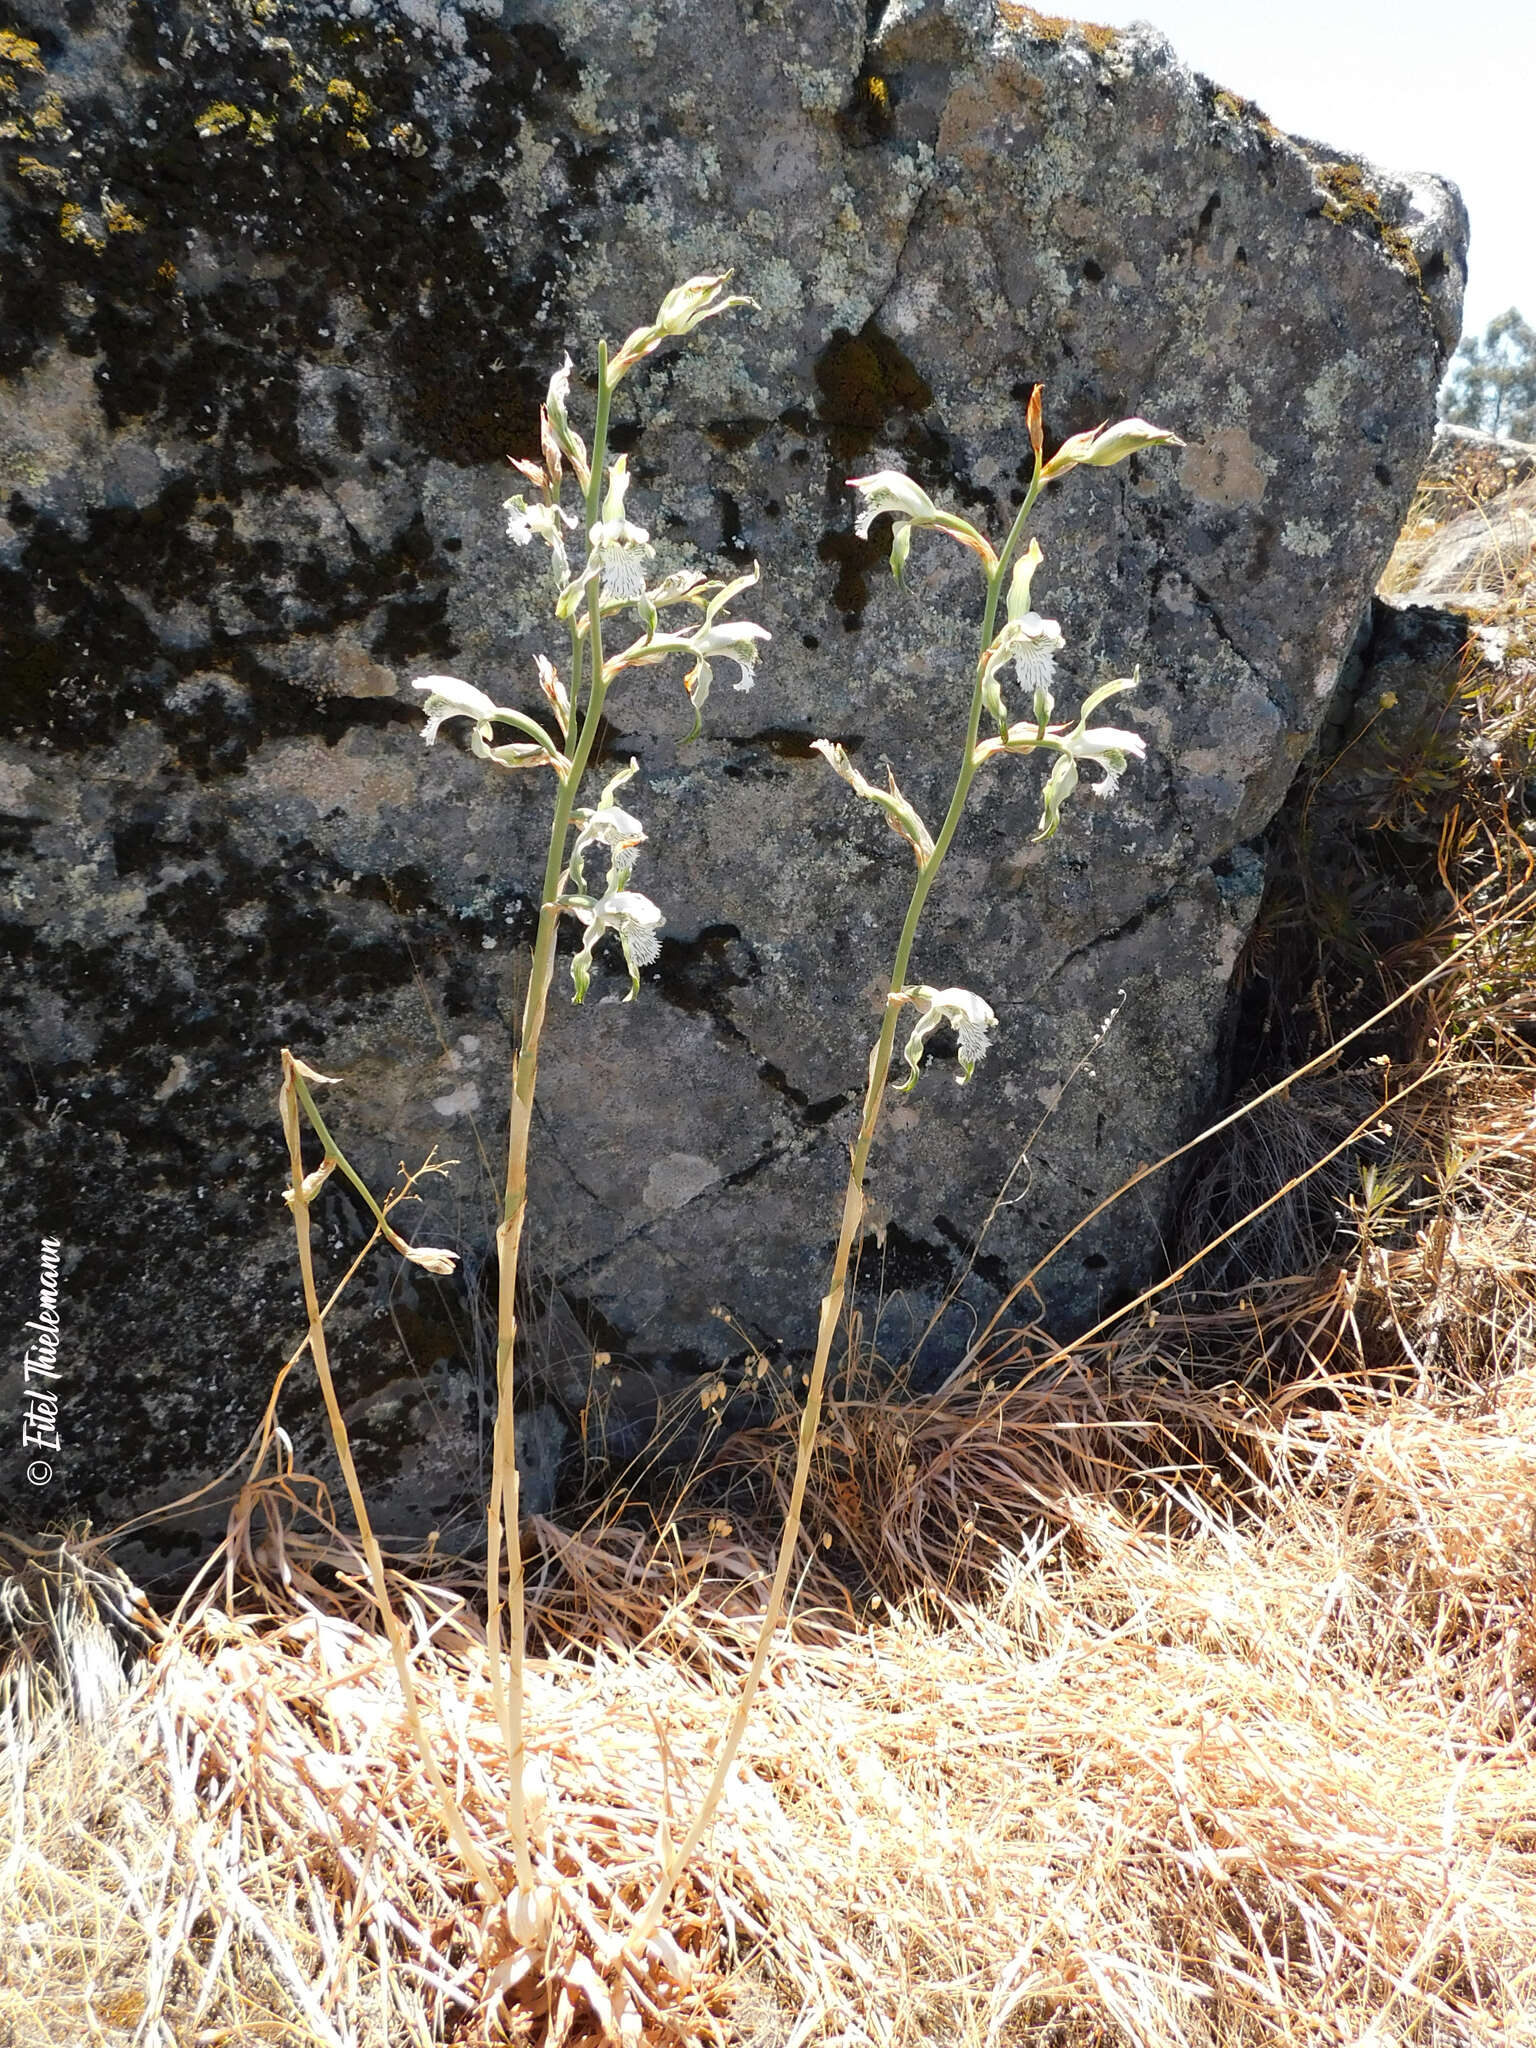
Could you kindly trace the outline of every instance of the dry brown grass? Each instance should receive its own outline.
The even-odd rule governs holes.
[[[627,1964],[623,1938],[701,1791],[755,1637],[794,1455],[794,1416],[736,1439],[658,1518],[615,1507],[581,1530],[527,1523],[535,1865],[557,1904],[547,1942],[530,1949],[478,1893],[429,1796],[363,1562],[313,1483],[282,1469],[251,1484],[201,1590],[164,1624],[133,1610],[88,1541],[13,1556],[0,1607],[8,1631],[0,1865],[0,2041],[140,2044],[630,2042],[1047,2048],[1536,2043],[1536,914],[1516,801],[1528,721],[1504,682],[1466,696],[1473,733],[1504,733],[1442,809],[1441,868],[1456,897],[1459,963],[1419,1004],[1416,1061],[1301,1091],[1252,1156],[1293,1180],[1320,1164],[1307,1119],[1369,1129],[1393,1089],[1392,1160],[1412,1166],[1387,1199],[1336,1177],[1326,1198],[1345,1226],[1301,1243],[1309,1269],[1228,1294],[1167,1292],[1065,1351],[1034,1327],[1002,1331],[938,1394],[897,1406],[850,1371],[829,1407],[808,1499],[792,1624],[780,1634],[724,1806],[646,1955]],[[512,1885],[505,1768],[470,1565],[396,1552],[389,1564],[424,1726],[482,1860]],[[151,1641],[125,1686],[98,1615]],[[1231,1186],[1209,1197],[1226,1228]]]
[[[1412,1244],[1194,1311],[1169,1305],[1063,1359],[1035,1332],[1014,1333],[940,1395],[901,1408],[847,1393],[833,1405],[817,1465],[794,1626],[778,1643],[743,1763],[645,1972],[624,1979],[614,1959],[667,1835],[697,1796],[752,1639],[792,1452],[791,1422],[734,1442],[735,1512],[722,1512],[719,1472],[655,1531],[531,1525],[530,1728],[544,1788],[537,1861],[562,1901],[549,1951],[536,1968],[479,1906],[425,1795],[383,1636],[368,1624],[367,1574],[286,1482],[268,1488],[261,1578],[195,1605],[158,1646],[106,1738],[56,1717],[32,1738],[37,1765],[11,1802],[3,2025],[31,2040],[313,2041],[600,2040],[603,2020],[637,2040],[911,2044],[1536,2041],[1536,1253],[1531,1230],[1536,1061],[1487,1006],[1430,1084],[1448,1138]],[[425,1720],[488,1859],[507,1860],[503,1756],[473,1613],[422,1560],[396,1560]]]

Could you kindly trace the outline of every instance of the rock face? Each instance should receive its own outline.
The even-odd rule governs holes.
[[[560,1006],[547,1043],[533,1170],[534,1367],[546,1468],[563,1419],[572,1455],[636,1448],[679,1387],[758,1346],[789,1368],[810,1341],[881,976],[910,876],[897,844],[809,751],[829,734],[869,772],[886,756],[925,813],[942,810],[967,695],[978,596],[968,559],[919,535],[904,595],[854,528],[845,476],[897,465],[1001,536],[1025,475],[1024,399],[1044,382],[1048,441],[1132,411],[1178,429],[1189,446],[1069,479],[1042,507],[1036,601],[1066,632],[1063,704],[1102,675],[1143,671],[1132,711],[1149,749],[1112,808],[1076,801],[1057,840],[1033,847],[1039,771],[1010,763],[965,825],[919,943],[920,978],[980,991],[1002,1019],[996,1051],[962,1094],[938,1058],[877,1145],[862,1278],[882,1353],[899,1360],[957,1286],[924,1355],[935,1369],[1083,1209],[1190,1133],[1211,1098],[1228,981],[1263,879],[1248,843],[1280,803],[1413,493],[1459,312],[1465,221],[1453,190],[1332,159],[1186,71],[1155,33],[1080,30],[1002,0],[884,6],[653,0],[16,0],[2,53],[1,593],[11,1081],[5,1203],[18,1308],[36,1298],[26,1248],[47,1233],[62,1241],[62,1448],[46,1488],[10,1487],[40,1515],[138,1512],[208,1479],[238,1454],[301,1327],[274,1100],[282,1044],[334,1075],[333,1126],[376,1185],[435,1146],[459,1165],[424,1185],[410,1234],[466,1252],[462,1289],[376,1264],[336,1311],[337,1364],[365,1473],[387,1525],[423,1527],[479,1511],[491,1177],[544,825],[543,791],[421,738],[411,678],[444,669],[531,703],[544,602],[530,558],[507,548],[500,509],[551,367],[641,323],[681,276],[730,264],[759,302],[629,380],[615,420],[663,566],[764,569],[750,612],[775,633],[753,695],[717,691],[695,747],[677,677],[647,670],[616,695],[609,755],[643,764],[631,794],[651,834],[644,885],[668,915],[663,957],[632,1007],[610,962],[583,1010]],[[1156,1180],[1077,1239],[1037,1282],[1054,1324],[1077,1328],[1150,1275],[1168,1199]],[[307,1366],[282,1396],[301,1464],[324,1460]],[[327,1272],[361,1239],[360,1212],[328,1190]]]

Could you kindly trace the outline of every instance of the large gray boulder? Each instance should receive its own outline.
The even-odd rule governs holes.
[[[4,1200],[18,1310],[36,1297],[28,1247],[46,1233],[63,1243],[63,1444],[51,1482],[7,1497],[105,1519],[175,1497],[235,1457],[301,1327],[274,1098],[281,1045],[345,1080],[329,1110],[376,1184],[434,1147],[460,1164],[423,1188],[410,1234],[465,1250],[467,1287],[438,1286],[386,1259],[357,1285],[334,1325],[343,1396],[385,1523],[422,1528],[474,1510],[485,1438],[485,1275],[507,1062],[540,861],[546,792],[421,738],[412,678],[441,669],[530,701],[544,612],[534,563],[507,547],[500,508],[552,366],[640,323],[680,277],[732,264],[758,301],[626,383],[617,423],[664,566],[763,567],[750,612],[775,633],[751,696],[718,690],[693,748],[678,678],[648,670],[615,698],[610,756],[643,764],[631,794],[651,833],[643,884],[668,914],[664,956],[632,1007],[612,970],[551,1022],[532,1168],[533,1402],[546,1482],[563,1420],[574,1453],[636,1449],[678,1388],[757,1345],[790,1372],[810,1341],[879,990],[911,872],[899,846],[809,750],[828,734],[940,812],[967,696],[978,588],[967,557],[918,536],[905,595],[854,529],[846,476],[897,465],[1001,535],[1025,476],[1024,399],[1042,381],[1049,440],[1133,411],[1179,430],[1189,445],[1069,479],[1041,507],[1038,601],[1067,634],[1063,697],[1140,664],[1132,711],[1149,751],[1111,807],[1076,799],[1056,840],[1033,846],[1039,771],[1014,763],[982,790],[931,906],[916,971],[984,994],[1003,1024],[995,1052],[963,1093],[942,1058],[890,1117],[876,1151],[862,1279],[866,1332],[898,1363],[952,1291],[918,1369],[941,1370],[1004,1291],[1087,1207],[1192,1132],[1212,1101],[1227,990],[1264,878],[1250,845],[1283,798],[1415,487],[1459,310],[1466,222],[1453,189],[1331,157],[1185,70],[1157,32],[1081,30],[1004,1],[798,7],[689,0],[277,0],[17,0],[4,77],[0,583],[12,1089]],[[1155,1270],[1174,1190],[1154,1180],[1078,1238],[1037,1283],[1055,1328],[1081,1328]],[[307,1367],[282,1397],[302,1464],[324,1444]],[[361,1226],[333,1182],[322,1259],[334,1276]]]

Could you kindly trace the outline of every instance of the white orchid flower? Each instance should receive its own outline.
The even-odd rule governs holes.
[[[997,1028],[997,1018],[987,1003],[969,991],[954,987],[939,989],[926,985],[917,985],[900,991],[901,1000],[912,1003],[920,1013],[903,1051],[909,1068],[907,1079],[896,1087],[895,1093],[910,1093],[918,1078],[924,1043],[933,1032],[946,1023],[957,1032],[960,1070],[956,1085],[964,1085],[972,1076],[975,1066],[989,1051],[989,1034]]]
[[[759,654],[755,643],[772,638],[768,630],[759,625],[744,621],[727,621],[705,625],[687,640],[697,662],[704,665],[721,659],[736,663],[739,673],[733,687],[739,691],[750,691],[753,687]],[[695,702],[703,702],[696,693]]]
[[[934,525],[940,517],[939,509],[921,488],[899,471],[881,471],[864,478],[846,480],[849,486],[860,493],[864,501],[856,517],[855,532],[858,539],[868,539],[873,521],[883,513],[895,514],[890,562],[893,578],[899,583],[910,552],[913,524]]]
[[[982,698],[984,706],[998,722],[999,732],[1007,731],[1007,717],[998,682],[999,671],[1011,660],[1020,684],[1030,694],[1038,723],[1043,728],[1054,706],[1050,688],[1056,657],[1065,644],[1058,622],[1028,610],[1020,616],[1009,618],[983,657]]]
[[[588,573],[600,573],[604,598],[618,603],[632,602],[644,594],[645,572],[643,557],[654,553],[647,529],[634,524],[625,517],[624,503],[629,481],[626,455],[620,455],[609,468],[609,486],[602,508],[602,518],[589,529]]]
[[[936,524],[942,515],[939,508],[924,490],[902,472],[886,469],[861,478],[846,479],[848,486],[858,492],[863,500],[855,522],[855,533],[861,539],[868,539],[875,518],[890,512],[900,521],[925,525]]]
[[[584,889],[583,859],[591,847],[602,847],[608,851],[610,861],[605,890],[623,889],[633,871],[636,850],[646,842],[646,834],[639,820],[618,806],[602,806],[590,811],[582,824],[571,854],[570,875],[577,888]]]
[[[1145,759],[1145,742],[1139,734],[1125,729],[1087,726],[1087,718],[1098,706],[1112,696],[1137,686],[1139,671],[1130,678],[1120,678],[1098,686],[1084,702],[1076,727],[1061,736],[1047,736],[1044,742],[1059,755],[1043,788],[1041,822],[1034,836],[1036,842],[1050,838],[1058,827],[1061,808],[1078,787],[1081,763],[1100,767],[1103,779],[1091,786],[1095,796],[1106,798],[1114,794],[1131,759]]]
[[[573,818],[579,832],[571,853],[568,872],[578,891],[585,892],[583,863],[588,848],[603,847],[609,854],[609,870],[603,893],[608,895],[624,888],[635,865],[635,850],[646,842],[646,834],[639,820],[613,802],[618,790],[638,773],[639,762],[632,757],[627,768],[617,772],[603,788],[596,807],[578,811]]]
[[[537,503],[530,506],[521,494],[505,499],[503,508],[507,514],[507,537],[518,546],[526,546],[536,539],[541,540],[550,549],[553,575],[562,585],[569,581],[570,567],[564,543],[564,530],[574,530],[578,521],[555,505]]]
[[[509,768],[545,764],[562,770],[570,766],[547,732],[532,717],[495,703],[484,693],[461,679],[443,674],[418,679],[411,687],[426,693],[424,743],[432,745],[442,724],[449,718],[465,717],[471,720],[470,747],[476,756]],[[494,724],[510,725],[532,743],[491,747]]]
[[[660,941],[656,935],[665,920],[662,912],[645,896],[620,888],[591,903],[568,901],[565,906],[587,927],[584,945],[573,958],[571,967],[576,1003],[583,1001],[589,985],[595,945],[608,932],[618,937],[631,980],[629,1002],[638,994],[640,967],[654,961],[660,954]]]
[[[475,720],[477,734],[484,743],[489,741],[492,723],[497,715],[497,706],[481,691],[458,678],[445,675],[435,675],[419,679],[412,684],[413,688],[428,693],[423,708],[427,721],[422,737],[427,746],[433,745],[440,727],[447,719],[462,716]]]
[[[1042,726],[1049,719],[1054,703],[1051,687],[1056,657],[1064,649],[1064,639],[1058,622],[1030,610],[1009,624],[1016,629],[1018,636],[1011,653],[1015,674],[1022,689],[1030,699],[1038,721]]]
[[[694,724],[683,744],[690,744],[700,732],[702,709],[708,698],[713,675],[712,662],[727,659],[737,664],[738,676],[732,687],[738,691],[749,691],[754,687],[758,650],[755,643],[772,638],[767,629],[747,621],[709,622],[687,639],[687,645],[694,657],[694,665],[684,679],[694,713]]]
[[[971,523],[938,507],[925,491],[901,471],[885,470],[845,481],[864,499],[855,521],[856,537],[867,540],[874,520],[884,513],[891,513],[895,519],[890,560],[893,576],[899,582],[908,557],[913,526],[943,530],[979,555],[990,570],[997,560],[989,543]]]

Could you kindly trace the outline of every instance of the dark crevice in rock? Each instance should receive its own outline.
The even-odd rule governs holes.
[[[1170,885],[1148,897],[1137,911],[1117,926],[1099,933],[1071,948],[1055,962],[1033,991],[1036,995],[1067,971],[1070,966],[1104,946],[1133,935],[1140,929],[1148,917],[1153,915],[1169,901],[1175,891]]]
[[[975,1240],[942,1214],[932,1218],[934,1230],[951,1245],[960,1256],[962,1263],[1000,1295],[1007,1292],[1011,1276],[1001,1260],[976,1248]]]
[[[951,440],[933,409],[934,393],[906,354],[872,317],[857,334],[836,328],[814,365],[817,419],[827,443],[826,491],[829,510],[839,523],[824,531],[817,548],[818,558],[839,570],[831,598],[848,631],[858,630],[869,599],[869,576],[886,565],[890,553],[886,528],[864,540],[845,522],[850,510],[845,481],[849,471],[879,440],[902,449],[905,470],[927,489],[974,504],[978,498],[990,505],[990,496],[967,485],[959,470]]]
[[[792,728],[769,728],[759,733],[737,737],[727,737],[718,743],[730,749],[733,757],[724,763],[722,772],[729,780],[740,780],[776,772],[772,763],[821,763],[821,757],[815,750],[814,741],[824,735]],[[825,735],[834,739],[851,757],[856,756],[866,743],[860,735],[840,737]]]
[[[760,972],[756,958],[734,924],[707,927],[692,941],[664,939],[657,987],[663,998],[688,1014],[704,1015],[720,1034],[749,1053],[759,1080],[795,1110],[797,1122],[808,1130],[819,1129],[857,1096],[854,1090],[816,1101],[792,1084],[776,1065],[758,1056],[747,1034],[724,1012],[729,990],[749,985]],[[749,1176],[771,1161],[767,1155],[747,1170]]]

